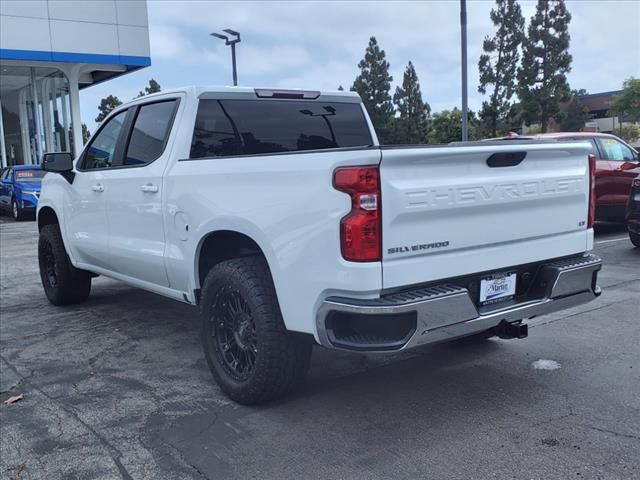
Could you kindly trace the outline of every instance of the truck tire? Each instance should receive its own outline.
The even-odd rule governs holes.
[[[60,230],[57,224],[44,225],[40,232],[38,246],[38,255],[40,275],[45,293],[50,303],[57,306],[62,306],[82,303],[88,298],[91,288],[91,276],[90,272],[78,269],[73,266],[66,252]]]
[[[630,230],[629,234],[630,240],[633,245],[640,248],[640,235],[639,233],[631,232]]]
[[[221,390],[231,399],[245,405],[261,403],[286,395],[302,382],[309,367],[312,345],[307,338],[288,332],[285,328],[271,276],[265,260],[258,256],[233,259],[219,263],[210,270],[203,283],[200,307],[202,322],[201,333],[205,355],[210,369]]]

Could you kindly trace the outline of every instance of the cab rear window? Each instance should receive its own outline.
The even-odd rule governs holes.
[[[233,156],[263,154],[348,147],[370,146],[373,142],[360,104],[335,102],[279,100],[200,100],[191,147],[190,158],[194,159],[219,156]]]

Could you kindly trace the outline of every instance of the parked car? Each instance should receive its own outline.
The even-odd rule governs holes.
[[[640,172],[640,158],[638,152],[632,147],[614,135],[602,133],[582,132],[561,132],[541,134],[503,137],[496,140],[541,140],[566,141],[587,140],[591,145],[591,153],[596,157],[596,179],[595,184],[596,206],[596,220],[601,221],[609,221],[620,222],[624,221],[626,204],[628,199],[632,181]]]
[[[202,322],[201,335],[207,362],[222,391],[240,403],[257,403],[284,395],[302,381],[308,369],[313,342],[332,349],[363,352],[391,352],[466,336],[514,338],[527,337],[525,319],[589,302],[601,293],[596,281],[602,260],[589,252],[593,244],[594,199],[591,186],[595,167],[588,142],[533,142],[515,147],[511,142],[478,142],[465,146],[381,146],[360,98],[354,92],[283,91],[246,88],[189,88],[137,98],[111,112],[73,165],[70,154],[45,154],[43,169],[61,174],[45,176],[38,212],[40,274],[46,296],[53,305],[76,304],[88,299],[93,274],[100,274],[199,307]]]
[[[629,235],[631,241],[635,247],[640,247],[640,176],[639,176],[633,180],[631,192],[628,199],[626,216]]]
[[[28,217],[35,218],[36,210],[40,193],[41,181],[46,172],[42,170],[39,165],[26,165],[22,166],[13,166],[3,169],[0,175],[0,208],[5,211],[10,212],[13,217],[16,221],[22,220]]]

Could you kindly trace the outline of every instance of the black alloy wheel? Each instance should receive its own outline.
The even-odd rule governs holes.
[[[215,351],[219,361],[229,375],[238,381],[244,381],[249,378],[255,367],[258,346],[255,321],[247,303],[238,290],[223,289],[216,298],[209,319],[211,325],[210,330]]]

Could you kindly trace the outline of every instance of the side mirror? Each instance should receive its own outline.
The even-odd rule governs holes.
[[[71,173],[73,166],[73,159],[70,152],[56,152],[54,153],[45,153],[43,156],[41,167],[44,171],[63,174],[66,173]]]

